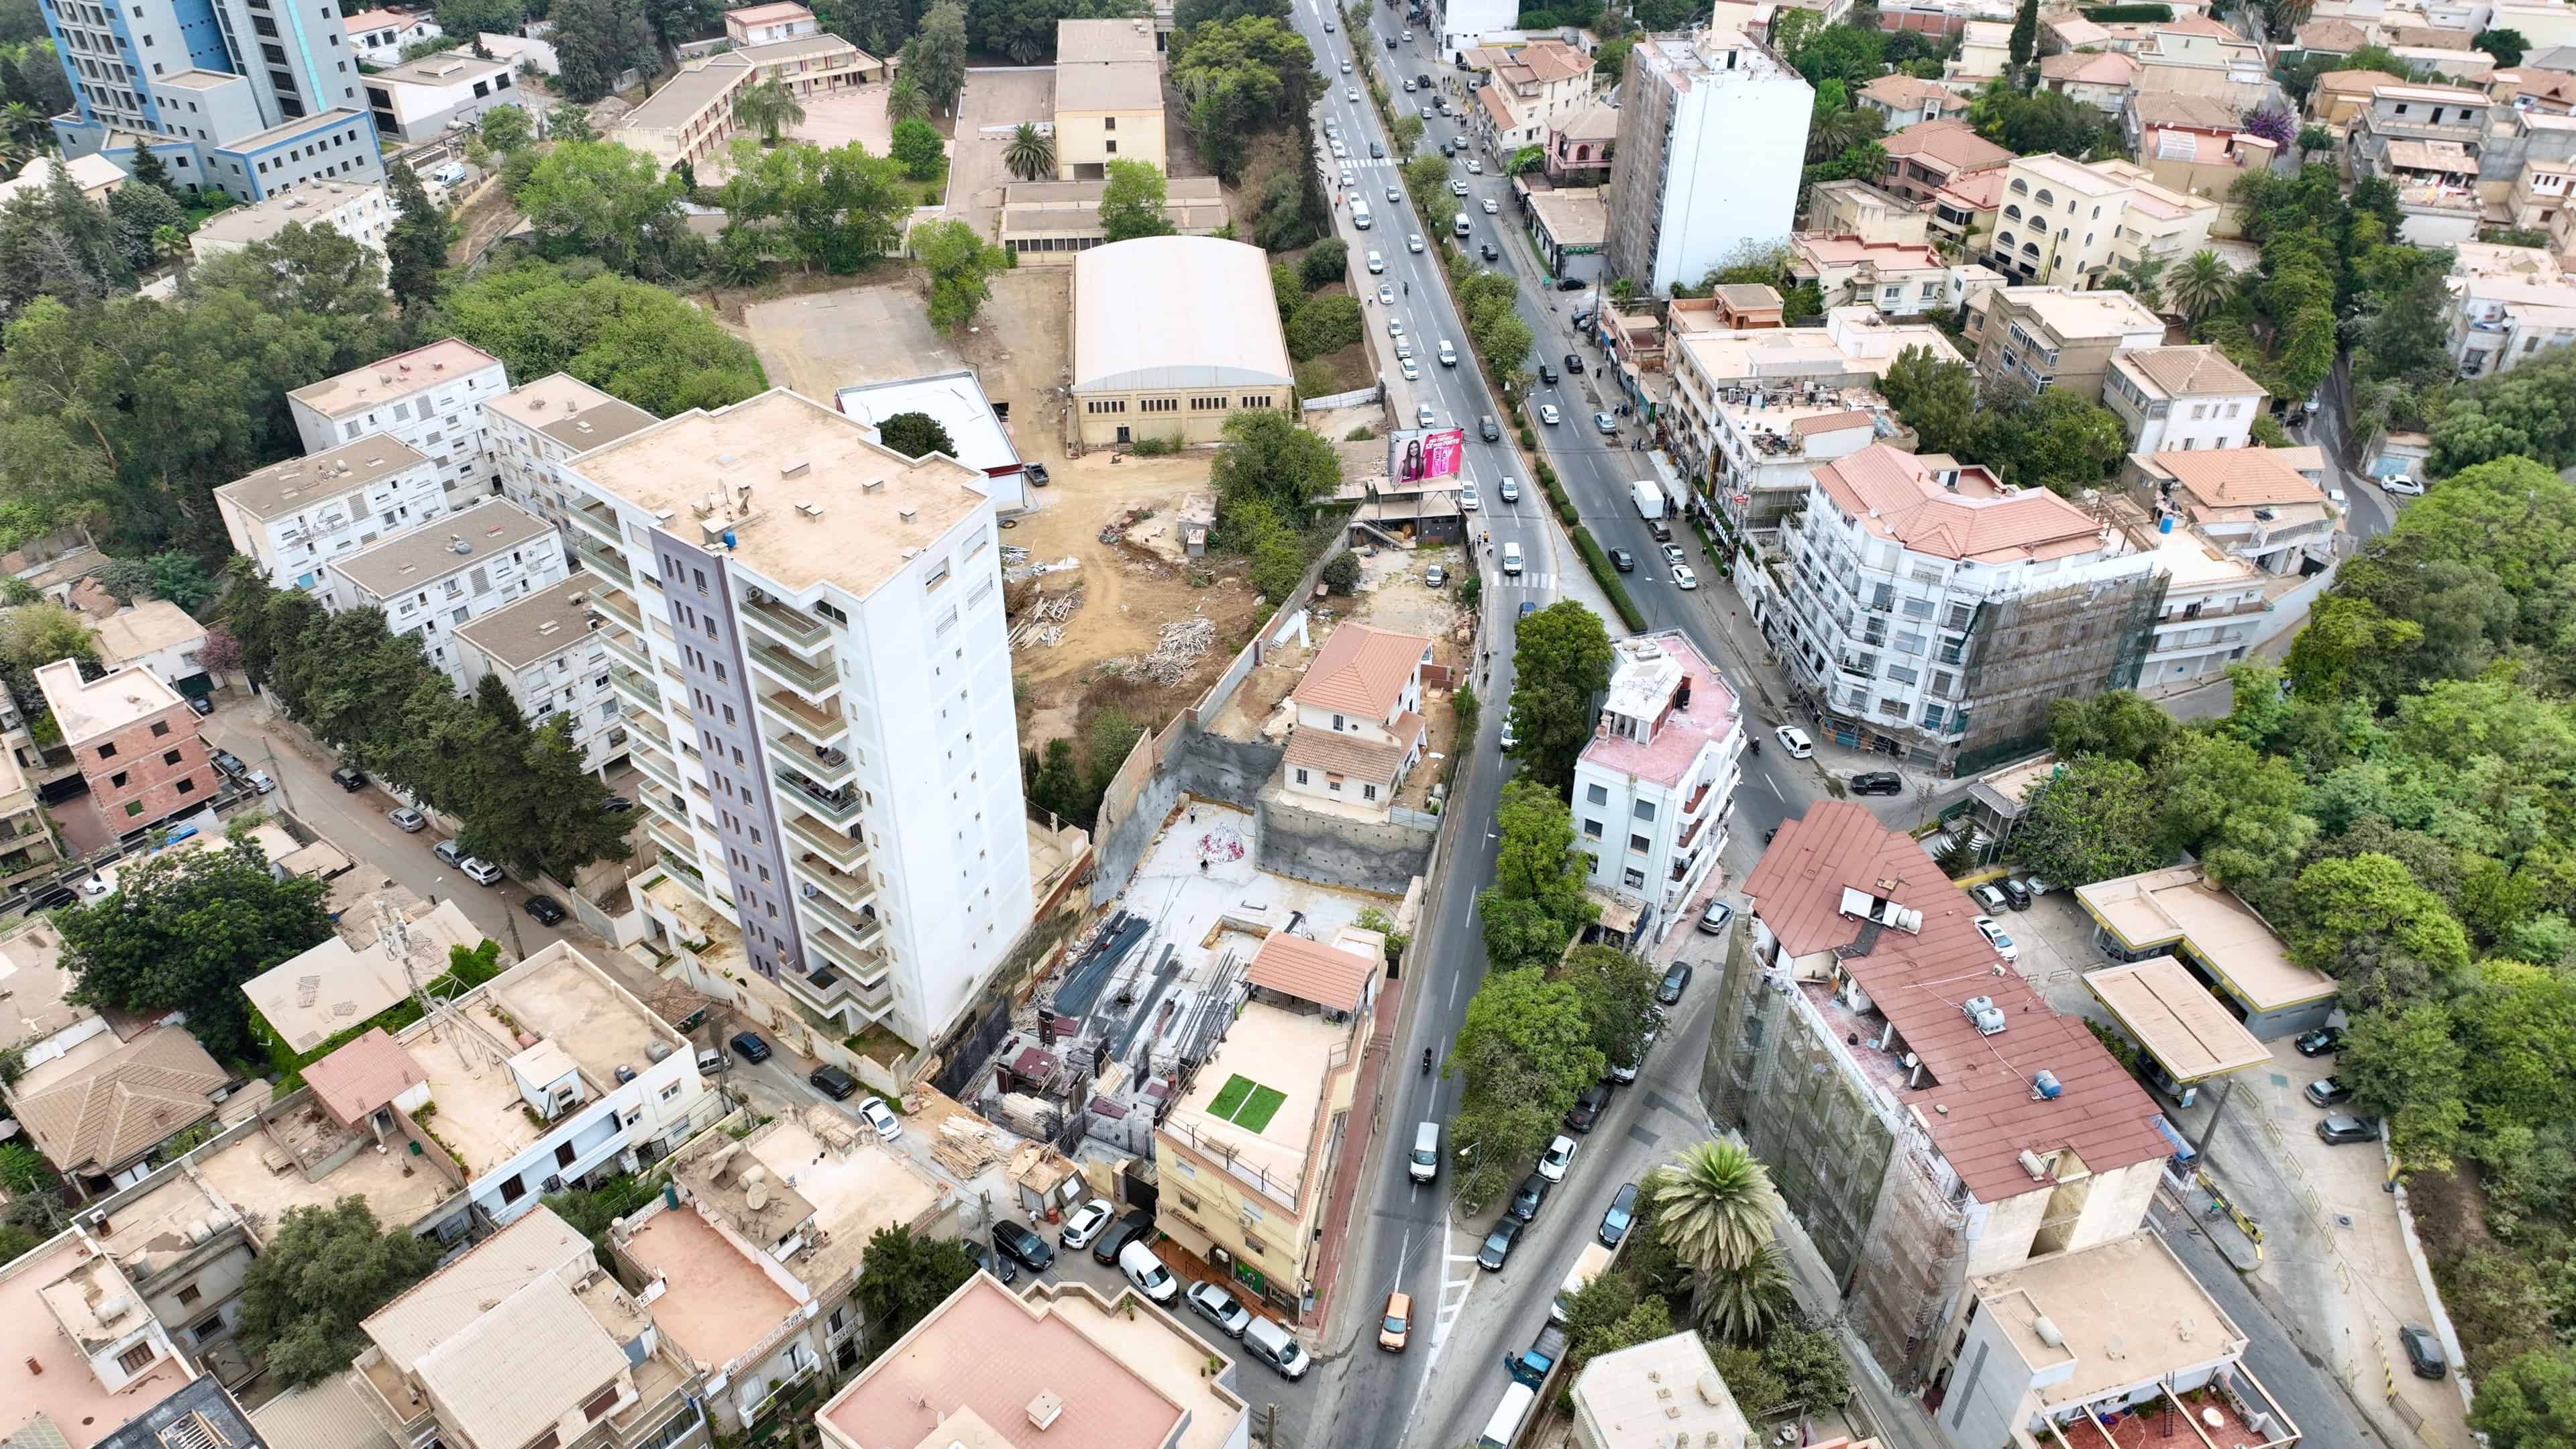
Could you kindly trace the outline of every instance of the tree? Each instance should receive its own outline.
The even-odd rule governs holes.
[[[1532,903],[1556,924],[1565,936],[1594,919],[1598,909],[1584,898],[1585,860],[1575,849],[1574,823],[1564,797],[1524,777],[1505,782],[1494,818],[1499,842],[1491,896]]]
[[[2029,64],[2035,50],[2038,15],[2038,0],[2022,0],[2009,36],[2009,61],[2016,70]]]
[[[1398,159],[1410,158],[1419,151],[1428,128],[1417,113],[1407,112],[1396,116],[1390,132]]]
[[[144,561],[149,589],[154,595],[192,614],[215,594],[215,588],[198,559],[188,553],[172,550],[153,555]]]
[[[1580,946],[1566,957],[1559,975],[1575,987],[1595,1046],[1609,1063],[1637,1062],[1647,1033],[1658,1021],[1655,998],[1661,979],[1640,957],[1612,946]]]
[[[1363,576],[1361,562],[1355,551],[1344,549],[1332,555],[1320,572],[1319,581],[1334,594],[1347,597],[1355,592]]]
[[[288,1208],[241,1280],[241,1328],[247,1349],[265,1356],[269,1372],[285,1387],[303,1387],[342,1372],[369,1341],[360,1326],[365,1318],[430,1273],[443,1253],[439,1243],[403,1227],[383,1228],[363,1196],[348,1195],[329,1208],[311,1205]]]
[[[889,154],[905,168],[906,175],[912,180],[927,182],[939,176],[947,163],[945,144],[939,134],[926,120],[912,119],[893,123]]]
[[[447,226],[445,217],[430,203],[424,187],[408,163],[397,159],[386,168],[397,214],[385,237],[387,289],[408,315],[437,300],[444,283],[440,275],[446,266]]]
[[[533,125],[528,113],[523,107],[514,104],[495,107],[483,113],[476,122],[477,132],[483,143],[497,154],[508,155],[531,143],[534,138]]]
[[[1716,1271],[1709,1276],[1704,1290],[1695,1293],[1695,1316],[1705,1331],[1740,1344],[1759,1340],[1788,1319],[1793,1309],[1792,1283],[1784,1252],[1777,1242],[1769,1242],[1746,1263]]]
[[[55,918],[63,937],[63,960],[75,977],[74,1000],[137,1012],[186,1011],[191,1032],[219,1060],[250,1060],[259,1054],[250,1037],[243,983],[331,936],[323,881],[304,878],[277,880],[255,848],[230,847],[155,856],[126,868],[114,893],[92,904],[65,908]]]
[[[1310,46],[1291,26],[1269,15],[1243,15],[1184,30],[1170,57],[1170,82],[1185,104],[1182,122],[1195,136],[1203,158],[1222,180],[1240,180],[1254,132],[1276,126],[1301,124],[1320,82]]]
[[[166,165],[153,147],[147,144],[138,144],[133,148],[130,179],[133,184],[153,189],[168,195],[174,191]],[[12,132],[18,130],[12,117]]]
[[[2309,125],[2300,129],[2295,139],[2295,147],[2302,162],[2321,152],[2331,151],[2334,144],[2333,134],[2322,125]]]
[[[1974,372],[1967,364],[1937,357],[1928,347],[1908,346],[1888,368],[1881,391],[1906,425],[1916,430],[1923,451],[1965,457],[1975,454],[1983,424],[1977,412],[1977,384]]]
[[[2576,1350],[2561,1344],[2527,1350],[2480,1377],[2477,1398],[2469,1416],[2471,1425],[2492,1449],[2569,1449],[2576,1444]]]
[[[2353,1015],[2336,1063],[2337,1076],[2353,1089],[2355,1105],[2388,1121],[2391,1148],[2408,1168],[2447,1168],[2465,1119],[2462,1049],[2453,1034],[2450,1014],[2440,1003],[2425,1001],[2397,1010],[2370,1010]]]
[[[1576,757],[1593,732],[1596,700],[1607,690],[1613,653],[1601,619],[1577,601],[1563,600],[1518,620],[1515,656],[1516,677],[1511,702],[1519,740],[1515,753],[1525,777],[1560,794],[1571,787]]]
[[[1989,81],[1970,102],[1969,117],[1978,133],[2021,156],[2055,152],[2080,159],[2113,134],[2100,111],[2061,92],[2045,90],[2024,94],[2004,79]]]
[[[601,99],[613,91],[620,76],[632,67],[650,71],[659,64],[652,27],[635,0],[553,0],[548,15],[554,26],[552,37],[559,68],[554,84],[570,99],[586,105]]]
[[[2244,132],[2270,141],[2285,151],[2290,150],[2298,131],[2297,120],[2288,109],[2276,104],[2264,104],[2247,113],[2241,121]]]
[[[1781,1402],[1798,1402],[1815,1409],[1842,1405],[1853,1387],[1851,1367],[1832,1331],[1800,1322],[1780,1324],[1761,1347],[1761,1363],[1780,1379],[1785,1389]]]
[[[1572,932],[1567,922],[1559,920],[1538,900],[1505,895],[1500,889],[1490,888],[1478,893],[1476,905],[1489,971],[1528,969],[1549,966],[1563,957]]]
[[[154,237],[165,226],[185,232],[189,224],[184,211],[166,190],[145,186],[120,187],[108,197],[107,208],[116,233],[118,247],[128,267],[138,273],[150,269],[156,262]]]
[[[930,114],[931,103],[918,80],[907,71],[899,74],[889,87],[886,104],[889,121],[926,118]],[[1046,140],[1052,168],[1052,138],[1040,138]]]
[[[2050,707],[2050,745],[2061,760],[2070,761],[2084,754],[2144,765],[2158,755],[2175,731],[2174,719],[2161,708],[2130,690],[2112,690],[2084,698],[2052,701]]]
[[[447,35],[515,34],[524,22],[525,13],[520,0],[443,0],[434,7],[434,16],[442,31]]]
[[[1176,228],[1164,213],[1168,187],[1162,174],[1151,162],[1125,159],[1108,161],[1105,167],[1106,178],[1097,209],[1108,242],[1175,234]]]
[[[905,179],[901,164],[853,142],[827,151],[802,142],[765,150],[749,138],[738,138],[730,151],[734,171],[714,198],[728,213],[730,235],[723,240],[730,256],[741,257],[749,249],[795,261],[802,267],[845,273],[901,249],[904,223],[913,211],[919,190]]]
[[[557,142],[593,142],[601,139],[585,108],[570,102],[560,102],[548,111],[546,129],[550,138]]]
[[[2166,302],[2173,311],[2187,319],[2197,319],[2208,314],[2222,304],[2235,285],[2236,278],[2216,252],[2205,249],[2192,254],[2163,284]]]
[[[1348,274],[1348,247],[1340,238],[1334,237],[1320,240],[1311,247],[1299,264],[1299,280],[1305,289],[1312,290],[1343,281]]]
[[[1768,1298],[1758,1266],[1772,1253],[1776,1220],[1786,1210],[1766,1168],[1740,1143],[1713,1139],[1687,1148],[1647,1177],[1643,1196],[1652,1204],[1658,1238],[1693,1276],[1693,1319],[1711,1326],[1713,1312],[1752,1317]]]
[[[1354,296],[1336,293],[1308,296],[1289,319],[1285,332],[1290,358],[1302,362],[1322,357],[1361,341],[1365,324],[1360,300]]]
[[[2105,481],[2129,444],[2119,416],[2069,388],[2050,387],[2032,395],[2025,388],[2008,383],[1984,401],[1987,425],[1976,458],[2000,470],[2006,481],[2019,486],[2044,487],[2061,494],[2075,494]]]
[[[2476,35],[2471,43],[2471,47],[2494,57],[2498,67],[2520,66],[2530,43],[2520,31],[2506,28],[2485,30]]]
[[[2154,772],[2161,797],[2162,845],[2169,850],[2188,850],[2199,856],[2208,877],[2231,886],[2262,881],[2285,873],[2314,835],[2315,821],[2299,811],[2304,791],[2296,771],[2283,761],[2263,756],[2239,740],[2188,734],[2177,736],[2157,761]]]
[[[1016,127],[1004,153],[1004,165],[1012,174],[1025,182],[1052,176],[1056,169],[1056,152],[1052,135],[1039,131],[1033,123],[1023,122]]]
[[[500,358],[515,376],[540,377],[560,370],[658,417],[739,402],[767,388],[768,382],[751,347],[725,330],[710,314],[667,291],[605,272],[589,261],[557,265],[530,260],[510,269],[481,272],[448,296],[439,313],[461,338]]]
[[[774,147],[779,143],[784,128],[805,122],[807,114],[799,99],[782,81],[773,79],[748,86],[735,98],[733,118],[741,128],[759,133],[763,145]],[[932,140],[935,148],[938,139],[933,131]]]
[[[558,141],[534,166],[515,199],[528,218],[539,254],[555,261],[587,256],[620,273],[649,278],[667,277],[689,269],[697,240],[688,233],[680,208],[685,186],[675,177],[666,176],[651,156],[613,143]]]
[[[1341,486],[1341,465],[1332,444],[1300,425],[1292,412],[1274,409],[1236,413],[1226,421],[1223,440],[1211,465],[1210,477],[1218,497],[1221,527],[1229,510],[1255,501],[1275,510],[1273,520],[1304,519],[1308,510]]]
[[[2145,769],[2127,760],[2088,755],[2063,762],[2055,777],[2030,787],[2030,814],[2013,838],[2013,851],[2033,873],[2068,888],[2154,869],[2166,860],[2155,848],[2156,799]]]
[[[963,85],[967,48],[964,7],[956,0],[939,0],[924,14],[920,28],[904,47],[902,73],[910,78],[927,103],[946,110],[954,103]]]
[[[878,1228],[870,1237],[855,1291],[873,1344],[881,1348],[897,1342],[977,1271],[973,1257],[957,1239],[915,1236],[905,1225]]]
[[[1574,986],[1530,970],[1490,974],[1468,1003],[1447,1070],[1464,1078],[1459,1121],[1451,1140],[1468,1166],[1458,1188],[1461,1197],[1481,1202],[1544,1145],[1581,1090],[1598,1081],[1607,1063],[1593,1043]]]
[[[915,411],[891,415],[879,427],[879,441],[887,447],[908,457],[919,458],[935,452],[954,458],[956,447],[948,432],[938,421],[927,414]]]
[[[922,262],[930,278],[929,317],[935,327],[953,334],[973,319],[990,294],[989,277],[1007,267],[1008,255],[1000,248],[984,242],[969,224],[952,220],[915,226],[911,239],[912,251]]]

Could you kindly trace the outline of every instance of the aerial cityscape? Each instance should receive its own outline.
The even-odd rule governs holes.
[[[0,0],[0,1449],[2576,1449],[2576,334],[2576,0],[412,0]]]

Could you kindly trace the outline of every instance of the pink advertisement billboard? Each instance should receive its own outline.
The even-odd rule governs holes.
[[[1463,470],[1463,429],[1425,431],[1406,445],[1401,474],[1407,481],[1459,476]]]

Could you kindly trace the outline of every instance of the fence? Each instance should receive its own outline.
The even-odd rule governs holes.
[[[1322,397],[1301,400],[1301,409],[1307,411],[1327,411],[1345,407],[1360,406],[1378,401],[1382,393],[1382,385],[1374,385],[1368,388]]]

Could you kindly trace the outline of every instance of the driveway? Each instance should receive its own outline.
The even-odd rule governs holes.
[[[1055,79],[1052,67],[969,69],[959,103],[946,204],[949,217],[968,222],[986,240],[997,240],[1003,188],[1014,179],[1003,165],[1003,156],[1014,129],[1023,122],[1049,122],[1053,116]]]

